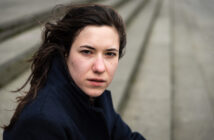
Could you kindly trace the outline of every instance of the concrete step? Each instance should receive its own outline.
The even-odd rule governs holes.
[[[214,92],[210,90],[212,85],[213,89],[213,81],[208,85],[208,81],[212,79],[207,78],[207,74],[213,75],[213,67],[212,63],[213,64],[213,57],[207,57],[206,61],[202,61],[202,56],[205,57],[204,51],[202,51],[207,44],[206,42],[199,42],[199,40],[196,41],[196,32],[200,31],[194,21],[194,13],[190,13],[191,11],[190,7],[188,7],[184,1],[180,3],[181,2],[174,1],[173,6],[174,19],[173,22],[174,26],[173,30],[174,42],[172,53],[173,53],[173,84],[174,82],[173,88],[172,99],[173,103],[172,114],[173,114],[172,119],[172,140],[187,140],[191,139],[198,140],[206,140],[213,139],[214,135],[214,119],[213,100],[212,96]],[[211,52],[207,52],[206,56],[211,56]],[[212,71],[204,71],[205,69],[208,70],[212,70]],[[191,18],[187,17],[191,15]]]
[[[213,70],[214,66],[213,43],[213,39],[209,40],[203,30],[204,26],[196,22],[203,22],[213,28],[213,20],[208,17],[207,21],[196,19],[196,14],[192,10],[190,1],[175,1],[164,0],[161,12],[156,22],[145,52],[141,62],[139,60],[139,69],[128,96],[129,100],[123,113],[124,120],[135,130],[142,132],[147,139],[158,140],[188,140],[192,139],[197,140],[209,140],[214,138],[214,112],[213,108],[214,103],[213,80],[214,74]],[[169,6],[171,9],[169,12]],[[202,19],[207,19],[203,17]],[[212,30],[212,28],[207,29]]]
[[[171,71],[170,47],[171,43],[170,28],[169,5],[169,0],[157,0],[156,3],[157,4],[156,8],[147,7],[149,12],[150,9],[156,9],[155,15],[157,16],[147,43],[140,46],[145,48],[138,61],[138,69],[133,81],[131,88],[129,92],[128,100],[122,115],[124,119],[134,131],[140,132],[144,135],[146,139],[157,140],[171,140],[171,79],[170,75]]]
[[[52,12],[52,10],[55,6],[59,4],[76,3],[88,3],[89,1],[87,0],[81,0],[77,1],[73,0],[60,0],[62,1],[54,0],[49,0],[41,1],[43,0],[33,1],[21,0],[17,2],[15,1],[1,0],[0,5],[0,15],[1,19],[0,24],[0,42],[1,42],[24,31],[36,26],[44,22],[48,19]],[[95,2],[99,0],[89,0],[91,1],[89,2]]]
[[[70,2],[68,1],[70,0],[55,1],[57,0],[47,0],[43,1],[41,0],[33,2],[25,0],[22,0],[18,2],[14,1],[1,0],[0,5],[0,15],[1,19],[0,24],[0,41],[6,40],[6,39],[23,31],[39,24],[38,22],[43,22],[48,16],[51,12],[51,9],[57,4],[61,3],[61,4]]]

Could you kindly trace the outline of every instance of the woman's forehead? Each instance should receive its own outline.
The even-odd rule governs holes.
[[[99,46],[100,47],[109,47],[117,49],[119,49],[119,37],[118,33],[114,27],[108,26],[87,26],[82,30],[81,30],[79,34],[77,36],[74,42],[72,42],[76,45],[81,46],[90,46],[95,47],[95,48]]]

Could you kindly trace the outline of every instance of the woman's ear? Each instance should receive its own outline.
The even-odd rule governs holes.
[[[68,55],[67,51],[64,55],[64,56],[67,60],[68,57]]]
[[[68,53],[65,53],[64,56],[65,62],[67,62],[68,58]]]

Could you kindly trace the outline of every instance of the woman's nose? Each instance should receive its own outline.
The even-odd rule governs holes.
[[[97,57],[95,60],[92,68],[93,72],[101,74],[99,73],[101,73],[105,72],[105,68],[106,70],[104,60],[102,57]]]

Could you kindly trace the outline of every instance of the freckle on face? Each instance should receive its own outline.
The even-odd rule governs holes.
[[[119,37],[118,33],[115,28],[108,26],[86,26],[78,35],[74,41],[71,47],[67,61],[68,66],[70,74],[74,81],[80,89],[84,91],[86,95],[93,97],[100,96],[103,92],[108,86],[112,80],[118,64],[118,57],[110,57],[105,55],[106,50],[111,49],[119,50]],[[88,48],[82,48],[79,46],[92,46],[93,50],[88,49],[92,52],[89,54],[82,53],[81,51]],[[100,70],[100,66],[105,69]],[[97,70],[97,72],[94,71]]]

